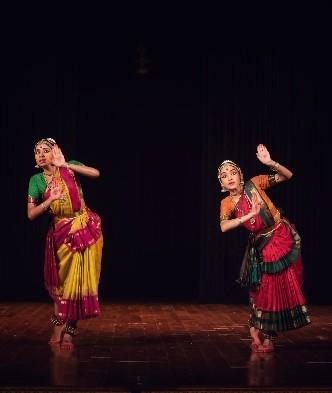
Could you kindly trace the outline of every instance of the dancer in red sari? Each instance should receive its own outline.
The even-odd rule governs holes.
[[[29,184],[27,214],[29,219],[33,220],[44,213],[49,212],[52,218],[46,241],[44,272],[45,285],[54,302],[54,314],[51,319],[54,330],[49,343],[53,345],[59,344],[62,349],[73,349],[72,337],[77,333],[77,320],[85,319],[98,316],[100,312],[98,297],[98,285],[100,276],[103,239],[101,229],[101,221],[98,215],[90,210],[85,203],[82,190],[76,175],[81,175],[93,178],[99,177],[99,170],[86,166],[77,161],[66,161],[60,149],[52,138],[45,138],[36,143],[34,150],[36,163],[42,172],[31,176]]]
[[[269,187],[291,178],[292,174],[290,170],[271,159],[269,152],[265,146],[261,144],[257,148],[257,158],[264,164],[272,169],[273,174],[256,176],[244,184],[242,170],[233,162],[229,160],[224,161],[218,168],[218,176],[223,192],[229,191],[229,195],[221,201],[220,212],[220,224],[222,233],[243,225],[250,232],[248,245],[241,268],[239,280],[240,284],[249,288],[251,309],[249,323],[252,340],[251,347],[254,352],[268,352],[274,350],[273,340],[279,332],[302,327],[311,323],[301,288],[302,279],[301,239],[295,228],[281,213],[274,205],[264,190]]]

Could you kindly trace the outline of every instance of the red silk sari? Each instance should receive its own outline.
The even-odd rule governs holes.
[[[304,296],[302,292],[303,272],[301,252],[301,239],[295,228],[286,218],[282,217],[280,213],[274,206],[261,186],[260,182],[267,188],[266,179],[257,177],[246,183],[244,190],[235,208],[234,215],[239,218],[250,212],[252,194],[256,194],[261,204],[260,213],[242,225],[250,231],[249,242],[241,269],[239,283],[250,288],[250,300],[252,308],[249,323],[253,326],[261,330],[268,332],[284,331],[301,327],[307,325],[310,321]]]

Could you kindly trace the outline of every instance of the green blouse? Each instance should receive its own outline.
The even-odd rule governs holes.
[[[47,185],[46,181],[42,172],[36,174],[31,177],[29,182],[28,193],[29,197],[31,197],[36,200],[38,200],[42,199],[42,197],[46,189]],[[75,160],[71,160],[67,162],[70,164],[83,165],[81,162]],[[83,191],[78,181],[78,183],[81,197],[83,197]]]

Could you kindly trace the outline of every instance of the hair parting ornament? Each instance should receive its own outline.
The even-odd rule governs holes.
[[[35,143],[34,148],[34,152],[36,155],[36,151],[37,145],[42,144],[42,143],[45,144],[51,148],[56,145],[56,141],[52,138],[44,138]],[[39,168],[39,164],[35,165],[35,168]]]
[[[243,185],[244,183],[243,173],[242,172],[239,166],[232,161],[230,160],[225,160],[219,165],[218,170],[218,177],[221,187],[221,191],[223,192],[227,192],[227,191],[223,186],[222,182],[221,175],[222,170],[224,167],[229,165],[234,167],[239,173],[240,177],[240,184]]]
[[[43,143],[45,144],[52,148],[52,147],[56,145],[56,141],[52,138],[44,138],[35,143],[34,147],[34,151],[36,151],[37,144],[38,145]]]

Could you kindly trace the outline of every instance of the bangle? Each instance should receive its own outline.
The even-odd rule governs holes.
[[[44,201],[43,203],[42,201],[41,205],[43,210],[45,211],[47,208]]]
[[[28,196],[28,203],[34,203],[32,204],[36,205],[36,199],[30,196]]]
[[[278,172],[278,169],[280,165],[278,162],[273,162],[275,163],[271,166],[271,170],[275,172]]]
[[[243,225],[241,224],[243,223],[241,218],[239,217],[238,216],[239,225]]]

